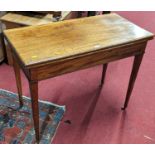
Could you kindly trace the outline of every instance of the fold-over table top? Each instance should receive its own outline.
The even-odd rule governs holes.
[[[65,58],[82,55],[88,52],[92,52],[103,49],[115,47],[119,46],[123,44],[127,44],[132,42],[136,42],[144,40],[148,40],[153,38],[153,34],[137,26],[129,21],[114,13],[111,14],[88,17],[64,21],[37,26],[30,26],[22,28],[12,29],[4,31],[5,36],[14,48],[16,53],[19,57],[25,66],[30,66],[36,64],[44,63],[48,61],[52,61]]]

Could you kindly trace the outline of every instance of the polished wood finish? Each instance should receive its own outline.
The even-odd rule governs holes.
[[[130,78],[127,92],[125,101],[124,105],[125,106],[121,109],[124,110],[127,108],[130,97],[133,89],[136,78],[139,70],[140,65],[142,61],[143,56],[143,52],[142,54],[136,55],[134,59],[132,70]]]
[[[73,72],[74,71],[83,69],[87,68],[101,64],[104,64],[112,61],[117,60],[142,53],[142,49],[145,48],[145,42],[141,42],[143,43],[133,44],[129,44],[125,46],[121,46],[116,48],[105,50],[98,51],[94,51],[90,53],[86,53],[85,55],[79,56],[75,55],[74,57],[62,59],[56,61],[52,61],[36,67],[32,65],[31,72],[32,73],[28,73],[29,78],[32,80],[41,80],[53,77],[67,73]]]
[[[43,25],[37,26],[33,26],[25,27],[21,29],[12,29],[4,31],[7,37],[12,43],[12,45],[18,53],[22,61],[25,66],[30,66],[35,64],[46,63],[47,61],[51,61],[64,58],[87,53],[93,51],[119,46],[125,44],[136,41],[140,41],[152,38],[152,34],[142,29],[116,14],[110,14],[108,15],[103,15],[83,18],[63,21],[64,22],[59,22]],[[41,51],[44,49],[44,52]]]
[[[25,26],[32,26],[45,24],[49,23],[53,23],[53,14],[51,13],[57,13],[55,12],[45,12],[37,14],[34,12],[27,11],[25,12],[17,11],[15,12],[10,12],[1,17],[0,20],[1,20],[3,24],[5,24],[6,29],[17,28]],[[9,65],[13,65],[12,51],[11,51],[10,47],[6,45],[5,56],[5,60]],[[59,19],[60,21],[70,19],[72,18],[72,12],[70,11],[61,11],[61,17]],[[3,40],[2,40],[3,42],[5,41]],[[1,37],[0,39],[2,39]]]
[[[129,86],[126,99],[124,109],[128,103],[134,83],[140,64],[140,55],[144,54],[147,41],[153,38],[153,34],[139,27],[125,19],[116,14],[109,14],[109,15],[90,17],[65,21],[52,24],[48,24],[40,26],[32,26],[18,29],[8,30],[4,31],[5,37],[12,47],[13,49],[13,54],[17,62],[20,66],[24,72],[29,81],[30,88],[32,101],[33,116],[36,135],[37,142],[39,142],[39,123],[38,100],[38,81],[57,76],[63,74],[86,68],[101,64],[105,64],[102,75],[102,79],[101,83],[105,82],[104,81],[106,68],[109,62],[133,56],[135,56],[135,59],[132,74],[130,79]]]

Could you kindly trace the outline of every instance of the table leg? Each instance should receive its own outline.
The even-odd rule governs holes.
[[[14,58],[13,59],[13,65],[15,74],[16,82],[18,93],[19,100],[20,106],[21,108],[23,105],[22,92],[21,78],[20,73],[20,68],[18,64]]]
[[[104,83],[105,79],[106,72],[108,64],[103,64],[102,76],[101,81],[101,82],[100,86],[102,87]]]
[[[129,83],[127,92],[125,101],[124,105],[125,106],[121,109],[124,110],[127,108],[130,97],[133,89],[134,85],[138,72],[141,62],[142,62],[143,54],[139,54],[141,55],[136,55],[134,59],[133,66],[131,74]]]
[[[35,132],[36,138],[36,142],[39,143],[40,136],[39,135],[39,113],[38,98],[38,81],[29,81],[30,92],[31,96],[32,107],[33,119]]]

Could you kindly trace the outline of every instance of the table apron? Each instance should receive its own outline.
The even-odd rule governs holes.
[[[72,59],[67,58],[63,60],[54,62],[49,63],[51,64],[47,64],[44,66],[42,66],[30,69],[30,80],[41,80],[57,76],[63,74],[72,72],[78,70],[91,67],[97,65],[107,63],[124,58],[125,58],[143,53],[146,46],[146,43],[142,43],[140,44],[132,45],[120,48],[118,48],[107,50],[102,50],[98,52],[91,53],[87,55],[79,57],[76,57]]]

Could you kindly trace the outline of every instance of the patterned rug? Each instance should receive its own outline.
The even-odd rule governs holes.
[[[35,143],[35,134],[33,126],[32,116],[31,105],[31,99],[23,96],[24,105],[21,109],[19,106],[18,95],[14,93],[4,90],[0,89],[0,144],[31,144]],[[39,101],[40,124],[40,134],[41,138],[40,143],[43,144],[50,144],[56,132],[56,130],[63,116],[65,111],[65,107],[64,106],[60,106],[46,101]]]

